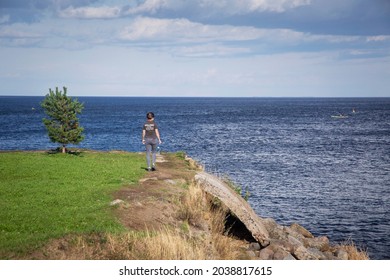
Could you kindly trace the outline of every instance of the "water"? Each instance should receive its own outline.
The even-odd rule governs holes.
[[[250,193],[249,202],[260,217],[273,217],[279,224],[288,225],[295,221],[304,226],[316,235],[327,235],[331,241],[338,242],[352,239],[357,245],[367,249],[371,259],[390,259],[390,108],[390,98],[332,99],[220,98],[104,98],[82,97],[80,101],[84,102],[85,108],[80,118],[86,137],[79,147],[100,150],[144,151],[141,141],[141,129],[147,111],[155,111],[163,142],[162,151],[184,151],[204,165],[207,171],[228,176]],[[0,97],[0,150],[39,150],[55,148],[56,144],[50,143],[41,120],[44,116],[39,104],[43,97]],[[339,113],[349,114],[349,118],[339,119],[330,117]],[[357,113],[351,113],[354,107]]]

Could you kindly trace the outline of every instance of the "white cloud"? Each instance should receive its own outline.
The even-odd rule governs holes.
[[[8,15],[2,15],[4,16],[0,16],[0,24],[3,24],[9,22],[10,18],[10,16]]]
[[[359,41],[361,41],[363,37],[359,36],[352,36],[332,35],[321,35],[311,34],[307,34],[303,37],[305,37],[303,41],[306,42],[312,42],[319,41],[326,42],[332,44],[338,44],[351,43]]]
[[[369,42],[377,42],[390,41],[390,36],[386,36],[382,35],[383,36],[371,36],[367,37],[366,41]]]
[[[60,16],[64,18],[69,18],[90,19],[103,19],[116,18],[120,16],[121,8],[117,7],[113,7],[103,6],[101,7],[81,7],[77,8],[69,7],[59,13]]]
[[[9,25],[1,27],[0,28],[0,37],[7,38],[38,38],[42,37],[42,33],[38,32],[33,28],[29,25],[25,24],[21,24],[17,23],[18,24]]]
[[[234,47],[224,46],[223,44],[215,43],[211,43],[209,44],[205,44],[190,46],[182,46],[170,47],[167,51],[171,52],[175,56],[190,57],[195,58],[199,57],[200,58],[211,57],[209,58],[216,57],[223,57],[239,55],[246,54],[250,54],[251,50],[246,47]]]
[[[365,44],[367,37],[357,36],[323,35],[319,35],[295,31],[290,29],[265,29],[248,26],[218,25],[210,25],[194,22],[187,19],[161,19],[146,17],[137,17],[128,25],[123,27],[117,34],[117,38],[124,43],[142,44],[143,47],[159,48],[162,50],[181,55],[195,57],[206,56],[204,57],[221,56],[255,53],[258,51],[285,52],[292,48],[297,46],[309,48],[313,46],[318,49],[318,44],[327,45]],[[377,41],[384,39],[380,37],[375,40]]]
[[[33,20],[25,20],[28,24],[17,23],[16,19],[27,16],[23,14],[0,15],[0,60],[5,70],[0,70],[0,93],[12,94],[27,91],[35,94],[55,83],[64,83],[81,94],[162,95],[234,95],[253,96],[257,95],[290,96],[316,95],[320,96],[356,94],[369,95],[374,84],[376,94],[388,95],[389,81],[389,36],[379,31],[359,36],[336,36],[330,32],[315,33],[312,28],[304,28],[313,32],[300,32],[287,20],[292,17],[302,15],[300,24],[321,14],[326,14],[320,21],[324,25],[335,10],[334,6],[336,2],[346,8],[352,6],[334,0],[325,5],[320,1],[298,0],[201,0],[197,1],[163,0],[129,1],[57,0],[48,8],[40,10]],[[283,19],[280,25],[275,25],[267,20],[271,13],[283,13],[304,5],[311,5],[318,8],[318,13],[306,14],[313,8],[296,11],[286,17],[280,14],[274,20]],[[259,28],[263,22],[267,26],[283,26],[291,28]],[[257,21],[261,12],[267,12],[265,18]],[[38,12],[38,7],[32,6],[31,13]],[[242,20],[239,25],[235,25],[235,20]],[[349,34],[346,32],[335,32],[334,34]],[[337,31],[342,31],[342,26],[337,26]],[[322,10],[329,6],[329,13]],[[42,0],[47,6],[50,1]],[[231,23],[217,25],[217,22]]]
[[[157,41],[161,40],[181,42],[203,42],[227,40],[237,41],[258,39],[265,31],[251,27],[237,27],[225,25],[205,25],[200,23],[192,22],[186,19],[160,19],[143,17],[139,17],[134,20],[132,24],[124,28],[119,34],[120,39],[133,41],[144,40],[153,40]]]
[[[153,14],[161,10],[174,10],[195,8],[203,11],[207,13],[211,10],[215,10],[223,14],[242,14],[267,11],[280,13],[290,9],[310,4],[312,0],[228,0],[218,1],[212,0],[190,1],[168,0],[147,0],[135,8],[128,9],[128,12],[133,14],[148,13]]]
[[[16,24],[0,26],[0,46],[23,47],[28,47],[38,45],[44,40],[44,35],[41,31],[34,27],[30,25],[22,23],[16,23]]]
[[[161,9],[166,8],[172,8],[177,5],[177,1],[167,0],[146,0],[146,1],[142,3],[138,6],[133,8],[131,8],[127,11],[129,14],[133,14],[150,13],[154,13]]]
[[[355,48],[368,42],[379,44],[389,39],[389,36],[377,36],[373,37],[351,36],[319,35],[295,31],[290,29],[266,29],[249,26],[219,25],[213,25],[194,22],[184,18],[170,19],[163,19],[139,16],[131,20],[122,18],[108,22],[103,20],[85,21],[81,25],[79,19],[68,20],[63,18],[51,19],[46,19],[40,22],[32,24],[26,24],[18,23],[6,25],[0,25],[0,44],[10,46],[37,46],[53,48],[78,49],[91,48],[97,45],[113,46],[118,44],[138,47],[158,49],[173,55],[195,57],[230,56],[272,52],[285,52],[297,47],[305,47],[306,49],[322,47],[329,44],[342,46],[347,44],[351,47]],[[80,10],[79,17],[107,17],[111,15],[119,14],[118,10],[103,13],[103,10],[96,12]]]
[[[260,12],[267,11],[280,13],[285,11],[291,9],[301,6],[308,5],[311,3],[311,0],[240,0],[227,0],[222,2],[210,0],[204,0],[200,2],[206,8],[221,8],[231,14],[244,14],[254,12]]]

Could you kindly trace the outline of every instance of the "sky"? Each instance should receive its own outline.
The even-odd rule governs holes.
[[[0,0],[0,95],[32,95],[43,96],[56,87],[67,86],[69,96],[174,96],[259,97],[390,97],[390,0],[150,0]]]

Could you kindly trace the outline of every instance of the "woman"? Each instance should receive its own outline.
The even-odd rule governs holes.
[[[142,137],[142,143],[145,144],[146,148],[147,169],[149,171],[155,171],[156,169],[155,165],[156,159],[156,153],[157,145],[162,143],[161,141],[159,132],[158,127],[154,120],[154,113],[152,112],[148,112],[146,116],[147,120],[143,126]]]

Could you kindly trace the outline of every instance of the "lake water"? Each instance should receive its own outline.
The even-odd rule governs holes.
[[[372,259],[390,259],[390,98],[351,98],[345,99],[313,98],[147,98],[79,97],[85,108],[80,117],[80,123],[85,129],[85,140],[77,147],[100,150],[145,151],[141,141],[141,130],[147,111],[154,111],[163,141],[161,151],[184,151],[205,166],[206,171],[220,175],[226,175],[250,193],[249,202],[259,216],[274,218],[279,224],[288,225],[294,222],[301,224],[316,235],[327,235],[331,241],[338,242],[352,239],[357,245],[366,249]],[[0,150],[38,150],[56,148],[56,144],[50,142],[42,122],[44,114],[39,104],[44,97],[4,97],[0,98]],[[349,118],[335,118],[331,116],[345,113]]]

